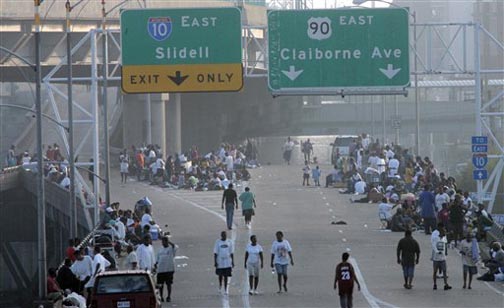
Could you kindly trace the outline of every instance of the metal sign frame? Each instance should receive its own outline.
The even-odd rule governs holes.
[[[433,23],[417,24],[413,23],[413,29],[418,28],[418,35],[409,37],[414,39],[410,43],[410,53],[419,64],[417,70],[410,71],[412,75],[451,75],[455,74],[466,75],[474,81],[476,124],[476,135],[487,135],[493,151],[488,156],[490,162],[495,159],[496,163],[486,182],[478,181],[478,200],[488,201],[488,212],[492,211],[504,168],[504,145],[498,137],[501,132],[494,129],[490,123],[497,118],[501,119],[504,115],[503,111],[491,111],[494,107],[504,106],[504,89],[487,100],[483,100],[482,95],[484,88],[493,86],[482,82],[482,74],[504,74],[504,68],[481,69],[481,37],[486,37],[492,42],[504,57],[504,43],[499,41],[486,29],[478,23]],[[88,137],[92,135],[94,139],[93,148],[96,158],[99,158],[98,128],[98,85],[101,80],[98,71],[99,60],[97,55],[96,42],[103,31],[98,29],[89,32],[72,50],[72,55],[86,44],[90,43],[92,73],[90,77],[86,77],[76,81],[87,82],[91,84],[91,101],[94,106],[92,110],[87,110],[88,116],[87,123],[83,120],[82,125],[87,124],[89,129],[87,133]],[[256,48],[261,60],[252,59],[247,56],[243,58],[245,68],[244,73],[246,77],[262,77],[267,76],[267,33],[263,27],[249,26],[244,26],[244,50]],[[58,111],[55,96],[66,99],[66,95],[51,83],[66,81],[54,77],[56,71],[66,64],[66,56],[43,80],[51,101],[51,105],[58,119],[65,120]],[[109,61],[113,68],[108,73],[108,80],[119,81],[120,60]],[[436,61],[434,55],[440,51],[433,48],[433,40],[439,40],[444,49],[440,58]],[[115,30],[110,30],[106,32],[115,47],[120,50],[120,46],[115,37],[119,31]],[[447,39],[442,35],[441,28],[451,28],[455,29],[454,35]],[[425,52],[419,53],[415,47],[420,42],[425,42]],[[474,51],[469,43],[470,36],[469,30],[474,32]],[[264,35],[262,40],[254,35],[254,30],[262,30]],[[447,86],[457,87],[460,81],[455,81]],[[434,83],[427,83],[427,87],[434,88],[439,87]],[[66,134],[62,128],[60,132],[62,138],[66,140]],[[95,171],[99,170],[98,159],[95,159]],[[82,149],[82,145],[77,145],[76,156]],[[74,101],[74,108],[79,109],[83,108]],[[95,205],[97,205],[99,190],[95,197]],[[80,175],[78,180],[85,185],[84,181]],[[482,196],[494,196],[491,200]],[[341,93],[346,96],[353,93]],[[417,88],[416,84],[412,83],[412,87]],[[474,67],[470,67],[473,60]],[[301,93],[292,93],[293,96]]]

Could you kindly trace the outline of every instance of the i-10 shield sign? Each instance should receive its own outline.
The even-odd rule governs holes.
[[[154,39],[159,42],[163,41],[169,37],[172,31],[172,25],[171,18],[169,17],[150,17],[147,24],[148,28],[148,32],[150,36]]]
[[[475,153],[474,155],[473,153],[472,161],[475,168],[481,169],[483,168],[487,165],[488,161],[488,157],[486,153]]]

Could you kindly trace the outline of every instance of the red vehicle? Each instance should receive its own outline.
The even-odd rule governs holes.
[[[92,295],[91,308],[160,308],[161,304],[158,292],[149,273],[138,270],[130,270],[126,271],[114,271],[101,273],[96,277]]]

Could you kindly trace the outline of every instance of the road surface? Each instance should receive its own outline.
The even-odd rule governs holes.
[[[230,236],[235,242],[235,263],[228,296],[220,295],[217,290],[218,283],[213,266],[213,244],[225,226],[225,213],[220,208],[222,192],[200,192],[165,189],[132,180],[121,186],[118,173],[113,173],[112,197],[121,203],[121,208],[133,208],[134,202],[144,196],[148,196],[154,204],[153,211],[154,219],[161,225],[168,224],[172,235],[171,240],[180,246],[178,256],[171,303],[164,303],[163,307],[336,307],[340,305],[337,293],[332,289],[335,267],[344,251],[350,251],[352,260],[363,287],[361,292],[354,291],[354,307],[504,307],[504,286],[502,282],[485,283],[474,280],[472,290],[462,290],[462,267],[460,257],[455,250],[449,250],[448,267],[449,282],[454,288],[449,291],[442,291],[442,281],[438,280],[441,290],[432,291],[432,264],[430,260],[430,237],[418,232],[413,235],[419,242],[422,250],[420,263],[417,267],[412,291],[404,289],[401,267],[396,263],[396,244],[403,234],[380,231],[376,204],[353,204],[348,201],[348,195],[342,195],[335,189],[301,186],[302,176],[301,166],[286,166],[268,166],[251,170],[252,178],[248,185],[255,194],[258,206],[251,230],[245,229],[241,214],[235,212],[235,227]],[[277,294],[276,276],[272,275],[270,264],[270,249],[276,230],[282,230],[292,246],[295,266],[289,268],[289,293]],[[265,251],[265,266],[261,273],[259,287],[261,294],[249,296],[246,272],[243,267],[244,249],[251,234],[257,234],[258,241]],[[331,225],[332,221],[344,220],[348,225]],[[323,171],[328,171],[330,166],[321,166]],[[244,186],[236,188],[239,194]],[[161,245],[157,240],[155,248]]]

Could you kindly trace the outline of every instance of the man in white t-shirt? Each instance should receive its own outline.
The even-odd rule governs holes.
[[[219,284],[219,293],[222,289],[222,285],[224,282],[224,294],[228,294],[228,277],[232,277],[232,269],[234,266],[234,245],[231,240],[227,239],[227,235],[226,231],[221,231],[221,238],[215,242],[214,249],[213,248],[214,256],[214,265],[216,269],[216,275],[218,276]]]
[[[153,176],[160,176],[160,177],[164,176],[165,167],[165,163],[163,159],[160,157],[156,159],[155,163],[155,167],[156,173],[153,174]]]
[[[248,271],[249,279],[249,295],[255,294],[259,294],[257,290],[259,279],[259,272],[260,268],[263,268],[263,248],[257,243],[257,239],[255,235],[252,235],[250,238],[251,243],[248,244],[246,248],[245,259],[245,267]]]
[[[277,293],[282,293],[282,276],[283,278],[283,287],[285,292],[287,292],[287,281],[288,277],[287,272],[289,261],[292,266],[294,265],[292,254],[292,250],[289,242],[283,239],[283,233],[279,230],[276,234],[276,241],[273,242],[271,249],[271,267],[274,267],[277,273],[278,284],[279,290]]]
[[[132,245],[129,245],[128,244],[126,252],[127,251],[126,265],[127,265],[126,269],[131,270],[136,270],[138,267],[138,260],[136,252],[133,247]]]
[[[389,160],[388,164],[389,176],[395,176],[398,172],[399,167],[400,163],[398,159],[395,156]]]
[[[473,204],[472,200],[469,195],[469,192],[465,191],[463,194],[463,206],[466,210],[471,211],[475,210],[477,207]]]
[[[140,224],[141,224],[142,230],[145,226],[146,225],[150,225],[154,224],[154,222],[152,217],[150,214],[150,209],[146,207],[145,212],[142,216]]]
[[[149,152],[148,158],[150,163],[154,162],[156,159],[156,153],[152,147]]]
[[[153,270],[155,263],[155,254],[153,249],[151,236],[148,234],[143,237],[143,243],[137,247],[136,252],[138,263],[138,267],[140,270],[151,271]]]
[[[361,179],[360,179],[355,183],[354,187],[355,189],[355,193],[360,194],[365,194],[366,190],[366,182]]]
[[[376,164],[377,168],[376,168],[379,174],[381,174],[385,172],[386,170],[386,164],[385,157],[382,153],[382,155],[376,159]]]
[[[433,283],[434,281],[433,289],[437,291],[437,283],[436,283],[438,271],[442,272],[443,276],[444,284],[444,290],[449,290],[453,288],[448,285],[447,278],[447,268],[446,264],[447,248],[447,239],[446,239],[444,226],[442,224],[438,224],[437,233],[433,233],[431,237],[432,250],[433,272]]]
[[[283,157],[289,166],[290,165],[291,155],[295,144],[294,143],[290,138],[289,136],[286,142],[283,147]]]
[[[70,268],[74,275],[79,279],[80,283],[77,291],[80,293],[83,291],[84,287],[91,277],[93,273],[93,268],[92,266],[93,262],[90,256],[84,255],[83,251],[76,250],[74,253],[76,257],[76,259]]]
[[[164,301],[163,293],[164,285],[165,283],[167,287],[167,295],[166,301],[169,302],[171,301],[171,293],[172,287],[175,268],[175,264],[174,260],[178,249],[178,246],[173,243],[169,241],[168,237],[162,237],[162,245],[163,247],[158,250],[156,258],[157,278],[157,285],[158,285],[161,298],[161,301]]]
[[[450,198],[446,192],[446,188],[442,187],[441,186],[438,190],[438,192],[435,197],[435,202],[437,210],[437,212],[438,212],[442,210],[442,204],[444,203],[449,204],[450,202]]]
[[[387,160],[388,160],[392,159],[395,155],[395,154],[389,146],[386,146],[385,151],[384,151],[386,155],[385,155]]]
[[[118,240],[123,241],[124,241],[126,234],[126,228],[125,226],[126,218],[121,218],[116,220],[115,228],[117,232],[117,234]]]
[[[378,167],[378,163],[379,157],[373,152],[372,152],[368,159],[368,165],[370,168],[377,169]]]
[[[226,166],[226,175],[229,180],[232,180],[233,176],[232,178],[233,173],[234,161],[233,157],[230,153],[226,152],[225,164]]]
[[[389,225],[393,215],[392,212],[392,211],[397,205],[398,204],[393,205],[389,203],[388,202],[387,198],[383,198],[381,203],[379,204],[378,208],[379,216],[380,220],[385,220]]]
[[[303,168],[302,167],[303,175],[303,181],[302,185],[305,186],[305,182],[307,186],[310,186],[309,182],[311,169],[309,165],[308,161],[305,161],[305,164]]]
[[[106,258],[102,256],[101,252],[101,248],[95,245],[94,250],[94,254],[92,264],[92,273],[93,273],[90,280],[86,283],[85,288],[86,288],[88,293],[87,298],[87,302],[89,303],[91,299],[92,295],[92,289],[94,285],[96,276],[100,273],[105,272],[106,270],[111,264]]]

